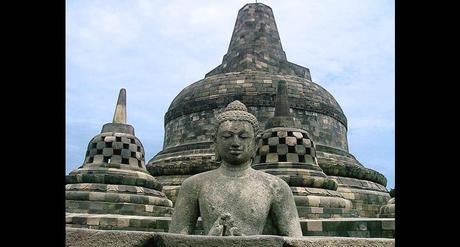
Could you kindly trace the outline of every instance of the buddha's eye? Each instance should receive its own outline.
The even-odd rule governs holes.
[[[223,138],[227,138],[226,139],[231,137],[232,135],[228,133],[225,133],[221,135]]]
[[[241,133],[240,138],[245,139],[249,138],[249,135],[247,134],[242,134]]]

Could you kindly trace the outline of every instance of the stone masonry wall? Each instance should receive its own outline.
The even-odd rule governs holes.
[[[196,112],[181,116],[169,122],[165,126],[165,136],[164,149],[177,146],[200,142],[213,142],[215,116],[223,109],[213,109],[206,111]],[[291,109],[291,114],[302,123],[302,128],[309,132],[313,141],[321,145],[331,146],[345,151],[348,150],[346,132],[346,128],[339,122],[332,117],[314,112],[303,111],[298,109]],[[264,128],[266,121],[274,115],[274,107],[256,107],[248,107],[248,111],[255,115],[261,124],[261,128]]]

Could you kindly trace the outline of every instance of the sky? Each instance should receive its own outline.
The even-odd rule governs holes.
[[[164,115],[175,96],[185,87],[203,78],[205,74],[221,63],[223,56],[227,51],[238,11],[244,4],[256,1],[176,0],[163,1],[157,0],[66,0],[66,174],[79,167],[83,162],[87,146],[92,137],[100,133],[103,124],[111,122],[120,88],[127,88],[127,122],[134,126],[136,135],[144,145],[146,162],[162,149],[164,134]],[[388,181],[387,188],[394,188],[395,158],[395,21],[394,0],[266,0],[261,2],[272,7],[283,47],[289,61],[310,69],[312,79],[331,93],[340,105],[348,120],[348,138],[349,150],[364,166],[384,174]]]

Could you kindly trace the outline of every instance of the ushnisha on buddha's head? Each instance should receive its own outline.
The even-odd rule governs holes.
[[[216,117],[215,134],[214,139],[215,143],[216,155],[217,160],[222,160],[223,163],[228,166],[234,166],[249,165],[255,155],[256,149],[256,141],[259,130],[259,124],[255,116],[248,112],[246,106],[238,100],[232,102],[225,108],[223,112]]]

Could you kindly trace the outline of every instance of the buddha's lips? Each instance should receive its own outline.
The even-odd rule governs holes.
[[[243,153],[243,150],[230,149],[229,152],[230,154],[237,155]]]

